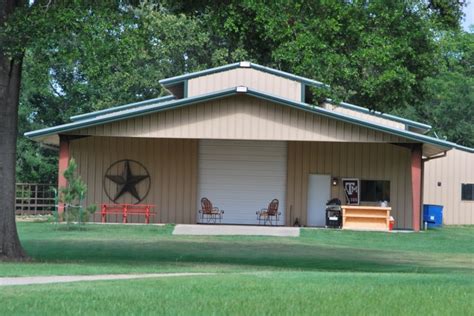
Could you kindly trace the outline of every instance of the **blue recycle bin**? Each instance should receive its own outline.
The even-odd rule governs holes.
[[[423,207],[423,222],[427,222],[429,228],[437,227],[441,227],[442,226],[443,216],[443,207],[442,205],[438,205],[424,204]]]

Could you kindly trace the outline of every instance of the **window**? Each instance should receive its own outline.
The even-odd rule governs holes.
[[[462,184],[462,195],[461,200],[466,201],[474,201],[474,184]]]
[[[361,180],[361,201],[368,202],[374,202],[385,201],[390,202],[390,181],[370,180]]]

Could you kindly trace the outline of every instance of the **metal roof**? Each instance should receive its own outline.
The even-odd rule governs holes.
[[[296,81],[312,86],[325,88],[329,88],[329,85],[318,81],[303,77],[257,64],[249,62],[243,61],[242,62],[230,64],[222,66],[195,72],[173,77],[160,80],[159,83],[166,87],[172,86],[190,79],[211,74],[225,71],[238,68],[251,68],[282,77],[292,80]]]
[[[454,143],[417,133],[363,120],[355,117],[325,109],[320,107],[301,102],[291,100],[272,95],[245,87],[236,87],[220,91],[202,95],[182,99],[160,102],[156,104],[152,103],[136,107],[123,108],[119,111],[106,113],[87,117],[79,121],[25,133],[25,137],[36,138],[67,132],[79,129],[132,118],[186,106],[193,104],[240,94],[247,95],[320,115],[342,121],[376,130],[403,137],[418,142],[434,145],[440,147],[445,150],[456,148],[470,152],[474,152],[474,149],[458,145]]]
[[[264,72],[299,82],[305,85],[323,88],[329,88],[330,86],[324,83],[308,78],[299,76],[289,73],[250,62],[243,61],[241,62],[235,63],[217,67],[195,72],[173,77],[160,80],[159,82],[166,88],[182,83],[186,83],[187,80],[216,73],[238,68],[252,68]],[[330,99],[327,99],[328,102],[350,109],[371,115],[384,118],[402,123],[413,128],[419,129],[424,132],[426,132],[431,129],[430,125],[410,120],[393,115],[370,110],[367,108],[344,102],[336,104]]]
[[[330,99],[326,99],[329,103],[349,109],[370,115],[388,119],[389,120],[396,121],[404,124],[408,126],[426,131],[429,131],[433,126],[426,124],[407,119],[394,115],[371,110],[367,108],[352,104],[345,102],[335,103]]]
[[[87,119],[104,115],[116,112],[130,109],[152,104],[153,105],[174,99],[176,97],[172,95],[167,95],[169,96],[165,96],[147,100],[128,104],[119,106],[112,107],[102,110],[87,113],[70,117],[71,121],[77,121]]]

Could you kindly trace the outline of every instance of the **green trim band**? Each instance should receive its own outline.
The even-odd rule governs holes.
[[[447,149],[455,147],[460,145],[450,142],[441,140],[424,135],[405,130],[401,130],[371,122],[364,121],[360,119],[348,116],[344,114],[337,113],[317,106],[298,102],[273,96],[260,92],[249,90],[248,94],[270,101],[286,105],[309,112],[319,114],[324,116],[353,124],[388,133],[421,142],[425,142],[431,144],[443,147]]]
[[[142,108],[129,109],[115,113],[111,113],[107,116],[93,117],[86,119],[65,124],[55,126],[34,131],[24,133],[24,136],[31,138],[52,135],[79,129],[113,122],[145,115],[151,113],[163,111],[169,109],[178,108],[182,106],[215,99],[236,94],[236,87],[218,92],[184,99],[173,100],[161,103],[154,106],[150,106]]]
[[[306,85],[303,83],[301,83],[301,102],[304,103],[305,103],[306,95],[305,96],[306,92]]]
[[[430,125],[414,121],[397,116],[390,114],[384,113],[377,111],[373,111],[363,107],[345,102],[335,103],[330,99],[326,99],[326,101],[334,105],[339,106],[356,111],[367,114],[403,123],[411,127],[412,127],[428,131],[433,127]]]
[[[161,103],[167,101],[172,100],[176,97],[172,95],[167,95],[169,96],[165,96],[147,100],[113,107],[102,110],[91,112],[70,117],[71,121],[77,121],[86,119],[116,112],[130,109],[146,105],[157,103]]]
[[[319,107],[300,102],[295,101],[253,90],[247,88],[246,92],[239,90],[235,87],[217,92],[199,96],[184,99],[174,100],[155,105],[142,108],[131,109],[108,116],[96,117],[76,122],[66,124],[25,133],[25,136],[30,138],[55,134],[98,125],[122,120],[181,107],[197,103],[226,97],[238,94],[247,94],[265,100],[292,107],[298,109],[357,125],[403,137],[414,141],[426,143],[442,147],[444,149],[458,148],[465,151],[474,152],[474,149],[466,147],[450,142],[405,130],[402,130],[366,121]]]
[[[330,86],[321,82],[289,73],[271,68],[259,65],[254,63],[244,62],[235,63],[213,68],[208,69],[187,74],[160,80],[159,83],[166,87],[167,86],[188,80],[194,78],[198,77],[212,74],[228,70],[239,68],[251,68],[275,75],[281,77],[300,82],[309,85],[322,88],[329,88]]]
[[[158,82],[164,86],[167,86],[181,82],[185,80],[190,79],[201,76],[203,76],[211,74],[233,69],[238,68],[240,67],[240,63],[232,63],[234,64],[230,64],[213,68],[208,69],[191,73],[173,77],[160,80]]]
[[[183,98],[187,98],[188,96],[188,80],[186,80],[184,81],[183,90]]]

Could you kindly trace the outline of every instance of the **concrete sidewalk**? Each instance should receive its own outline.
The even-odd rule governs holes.
[[[268,236],[291,237],[298,237],[300,234],[300,228],[296,227],[282,227],[260,226],[229,225],[189,225],[179,224],[174,227],[173,235],[214,235],[218,236],[225,235],[234,235],[257,236]]]
[[[45,284],[58,283],[62,283],[86,281],[116,280],[136,279],[151,278],[176,277],[185,276],[190,276],[211,275],[215,273],[160,273],[156,274],[116,274],[98,275],[56,276],[41,276],[19,277],[4,277],[0,278],[0,286],[19,285]]]

